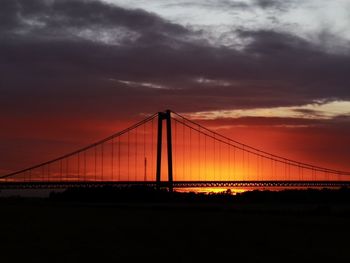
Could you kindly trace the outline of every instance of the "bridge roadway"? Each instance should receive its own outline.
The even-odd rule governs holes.
[[[350,181],[173,181],[173,188],[209,188],[216,187],[229,188],[240,187],[249,188],[280,187],[305,187],[314,188],[327,187],[331,188],[350,187]],[[117,182],[113,181],[67,181],[65,182],[59,181],[39,182],[41,181],[27,182],[23,182],[5,181],[0,183],[0,189],[62,189],[72,187],[83,187],[81,188],[90,187],[115,186],[125,187],[126,186],[147,186],[154,187],[158,185],[155,181],[121,181]],[[162,181],[160,185],[162,187],[169,187],[169,183],[166,181]]]

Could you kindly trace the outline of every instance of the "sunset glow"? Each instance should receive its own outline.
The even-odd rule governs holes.
[[[169,108],[216,133],[232,140],[278,156],[316,166],[343,171],[350,170],[349,158],[350,154],[350,100],[348,83],[350,63],[348,43],[350,39],[349,19],[344,10],[350,9],[346,1],[331,2],[308,0],[298,4],[287,1],[177,1],[126,1],[120,0],[86,1],[36,1],[35,9],[29,1],[18,0],[19,5],[9,2],[1,8],[5,15],[0,29],[2,38],[0,46],[1,61],[0,132],[0,173],[4,175],[63,156],[126,128],[152,114]],[[173,146],[174,176],[176,180],[267,180],[292,177],[313,178],[312,172],[286,171],[283,163],[259,156],[256,152],[244,154],[238,143],[230,146],[221,141],[214,145],[210,134],[201,135],[174,121],[173,126]],[[44,168],[46,172],[33,171],[41,174],[50,172],[52,180],[65,172],[72,181],[82,172],[87,179],[116,180],[155,180],[157,122],[153,122],[117,139],[87,150]],[[167,158],[163,155],[162,178],[167,176]],[[319,174],[316,178],[327,179],[331,175]],[[163,152],[166,153],[166,141],[164,137]]]
[[[1,263],[14,262],[66,262],[70,260],[85,262],[198,262],[350,262],[349,244],[350,194],[350,0],[0,0],[0,189]]]

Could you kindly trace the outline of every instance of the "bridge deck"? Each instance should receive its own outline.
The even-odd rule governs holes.
[[[316,187],[350,187],[350,181],[174,181],[173,184],[174,188],[217,187],[245,187],[250,188],[273,187],[307,187],[311,188]],[[149,186],[154,187],[157,185],[155,181],[122,181],[118,182],[112,181],[89,181],[83,182],[79,181],[59,182],[61,181],[39,182],[8,182],[0,182],[0,189],[21,189],[25,188],[30,189],[53,189],[75,187],[91,187],[114,186],[118,186],[122,187],[129,186]],[[161,182],[161,187],[168,187],[169,183],[165,181]]]

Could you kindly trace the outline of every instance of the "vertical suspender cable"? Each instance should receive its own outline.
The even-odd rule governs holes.
[[[62,181],[62,173],[63,175],[62,166],[62,159],[60,159],[60,181]]]
[[[86,151],[84,151],[84,179],[86,182],[87,178],[86,163]]]
[[[80,153],[77,154],[78,158],[77,156],[78,160],[77,171],[77,175],[76,178],[77,176],[77,181],[80,181]]]
[[[206,176],[207,174],[208,165],[207,164],[207,150],[206,135],[204,135],[204,169],[205,167],[204,176],[205,177],[204,180],[207,180]]]
[[[154,167],[154,117],[152,120],[151,136],[151,166],[152,174],[155,174]]]
[[[174,177],[176,181],[177,175],[178,166],[177,159],[178,148],[177,141],[177,122],[175,119],[174,124],[174,143],[173,147],[174,151],[174,170],[175,175]]]
[[[215,164],[216,160],[216,153],[215,140],[215,132],[213,136],[214,138],[212,139],[213,141],[213,167],[214,181],[216,180],[216,162]]]
[[[128,131],[127,144],[127,181],[129,181],[130,177],[130,173],[129,175],[130,169],[130,144],[129,146],[130,142],[130,131]]]
[[[97,146],[95,146],[94,149],[94,164],[95,162],[94,167],[94,174],[95,172],[94,178],[95,176],[95,181],[97,181]]]
[[[182,125],[182,132],[183,138],[182,145],[182,149],[183,155],[182,153],[183,158],[182,167],[183,165],[182,169],[183,171],[182,175],[182,179],[185,180],[185,147],[186,149],[185,140],[185,127],[186,126]]]
[[[135,165],[134,169],[135,173],[134,174],[134,181],[136,181],[137,175],[137,154],[138,146],[137,148],[138,140],[138,135],[137,126],[135,129],[135,150],[134,148],[135,154],[135,160],[134,167]]]
[[[121,136],[119,136],[118,139],[118,181],[122,180],[121,179]]]
[[[144,181],[148,180],[147,179],[147,165],[146,148],[146,124],[147,124],[146,122],[143,126],[143,146],[144,144],[143,151],[143,156],[145,169],[144,170]]]
[[[66,160],[66,180],[70,179],[69,178],[69,157],[67,157]]]
[[[198,136],[198,177],[200,181],[201,179],[201,153],[200,155],[201,151],[201,133],[200,129],[201,129],[199,125],[198,128],[199,129]]]
[[[189,160],[188,164],[189,162],[189,172],[191,180],[193,180],[192,167],[193,160],[192,157],[192,130],[193,129],[189,128],[189,153],[190,155]]]
[[[111,147],[111,180],[114,181],[114,138],[112,138],[111,145],[112,149]]]
[[[102,143],[101,146],[101,181],[105,180],[104,179],[104,143]]]

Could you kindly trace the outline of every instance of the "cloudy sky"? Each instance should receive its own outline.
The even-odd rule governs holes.
[[[151,113],[169,108],[195,119],[207,126],[240,141],[287,157],[333,168],[350,170],[350,1],[346,0],[220,0],[103,0],[1,0],[0,17],[0,173],[4,173],[55,157],[113,133]]]

